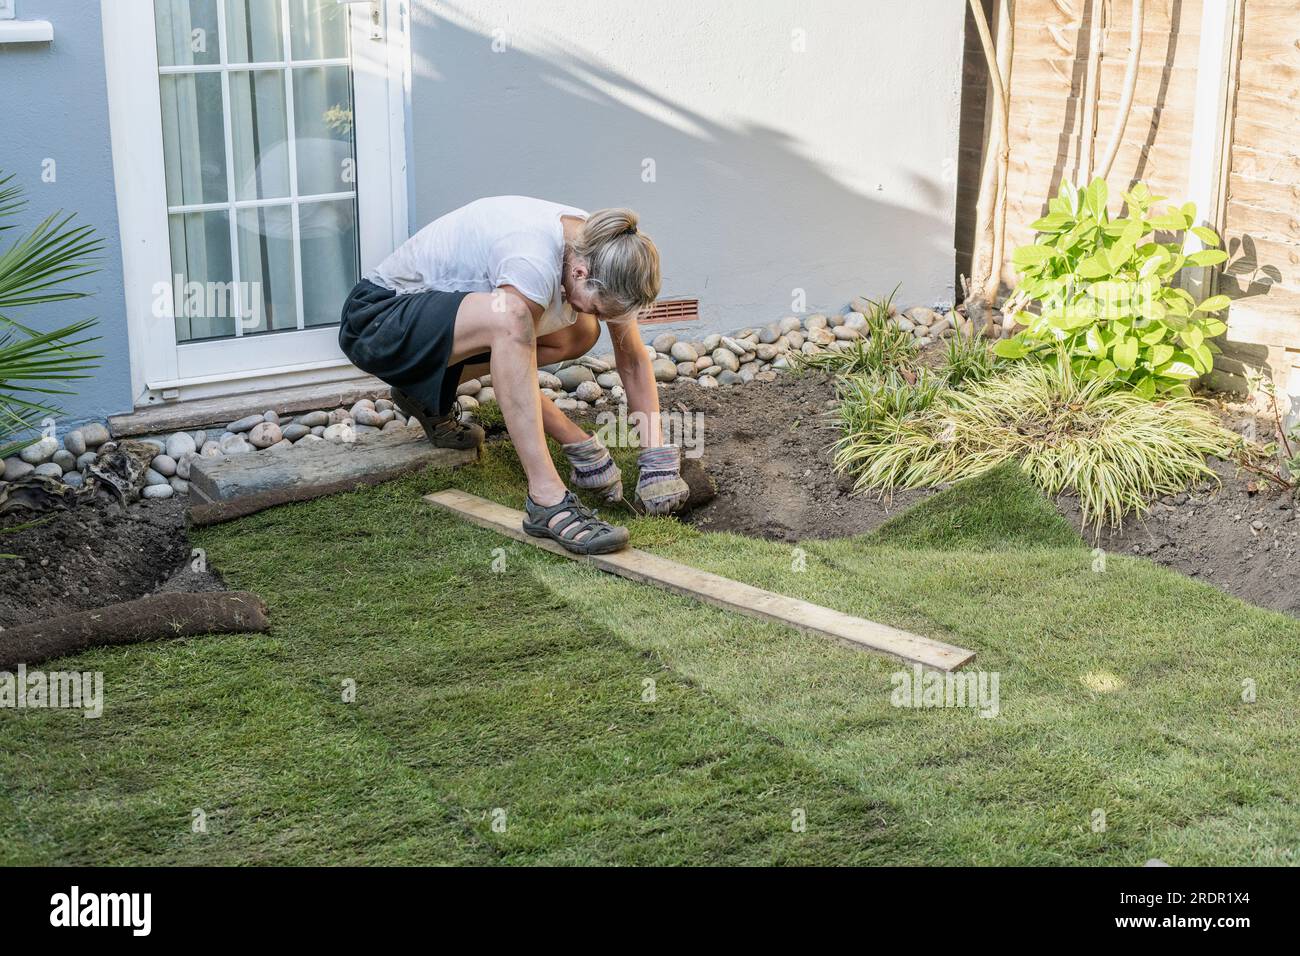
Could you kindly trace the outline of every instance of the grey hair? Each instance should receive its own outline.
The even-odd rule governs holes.
[[[596,211],[588,217],[572,252],[587,261],[589,272],[588,282],[612,313],[622,315],[649,307],[659,295],[661,281],[659,252],[652,239],[639,231],[637,214],[628,208],[609,208]]]

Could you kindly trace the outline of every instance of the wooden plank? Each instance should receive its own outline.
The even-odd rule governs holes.
[[[114,437],[171,432],[190,429],[218,423],[228,423],[272,408],[281,414],[312,410],[349,407],[361,398],[386,397],[390,388],[376,377],[364,376],[335,383],[305,385],[288,388],[254,391],[216,398],[199,399],[142,407],[133,412],[109,417],[109,427]]]
[[[224,502],[296,488],[300,490],[324,488],[323,494],[335,493],[348,488],[375,483],[426,467],[453,467],[477,460],[477,450],[460,451],[432,446],[420,428],[407,427],[384,433],[362,435],[352,442],[310,442],[285,448],[218,457],[200,457],[193,460],[190,473],[190,489],[207,502]]]
[[[425,501],[476,524],[560,556],[587,563],[599,569],[643,584],[649,584],[740,614],[782,624],[833,640],[854,649],[874,651],[943,671],[953,671],[974,660],[974,652],[743,583],[635,549],[604,555],[583,556],[572,554],[553,541],[529,536],[521,528],[523,513],[462,491],[446,490],[425,496]]]

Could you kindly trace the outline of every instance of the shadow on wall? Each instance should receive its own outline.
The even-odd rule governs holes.
[[[635,208],[663,253],[664,297],[699,297],[704,327],[722,329],[773,321],[791,312],[794,290],[805,290],[808,309],[841,309],[855,294],[882,295],[900,283],[899,304],[952,302],[953,262],[952,183],[918,182],[914,172],[902,174],[917,201],[947,208],[947,217],[904,208],[848,187],[821,164],[800,154],[801,143],[780,130],[760,125],[724,126],[603,66],[561,50],[493,52],[491,32],[468,29],[423,9],[423,22],[413,23],[413,228],[481,195],[528,194],[593,209],[621,204]],[[870,123],[871,94],[864,88],[861,113],[844,116],[845,127]],[[879,148],[884,157],[908,145],[885,130]],[[894,166],[879,155],[863,157],[863,168]],[[642,180],[647,161],[654,161],[654,182]],[[935,91],[936,110],[950,98]],[[828,83],[836,73],[827,63]]]

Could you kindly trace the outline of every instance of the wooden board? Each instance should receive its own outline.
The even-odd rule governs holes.
[[[407,427],[384,433],[363,435],[351,442],[323,441],[230,456],[195,458],[191,464],[190,487],[202,501],[228,503],[291,488],[299,493],[291,500],[303,500],[389,479],[425,467],[453,467],[477,460],[477,450],[460,451],[434,447],[420,429]]]
[[[654,585],[740,614],[782,624],[831,639],[851,648],[878,652],[942,671],[953,671],[974,660],[974,652],[794,598],[768,591],[635,549],[605,555],[585,556],[572,554],[553,541],[529,536],[521,528],[523,513],[462,491],[447,490],[425,496],[425,501],[476,524],[564,557],[586,562],[599,569],[641,583]]]

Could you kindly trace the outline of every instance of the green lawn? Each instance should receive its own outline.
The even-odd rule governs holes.
[[[451,484],[519,506],[520,471],[508,445],[496,445],[481,465],[454,474],[430,473],[349,495],[287,507],[203,532],[197,541],[233,586],[257,590],[272,609],[272,636],[220,637],[87,653],[58,667],[106,672],[106,712],[99,721],[59,712],[0,711],[0,863],[832,863],[873,864],[1140,863],[1155,855],[1173,864],[1294,863],[1300,858],[1300,762],[1297,758],[1300,622],[1257,609],[1145,561],[1093,553],[1013,471],[1003,470],[930,499],[869,537],[791,546],[699,532],[670,520],[633,519],[634,544],[710,570],[976,649],[976,668],[1000,673],[1000,716],[985,720],[971,710],[893,708],[889,700],[896,663],[629,583],[472,527],[419,502],[419,495]],[[192,811],[204,813],[207,832],[192,832]],[[343,702],[344,681],[356,682],[356,702]],[[1254,681],[1256,701],[1241,699],[1244,680]]]

